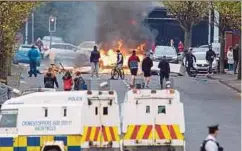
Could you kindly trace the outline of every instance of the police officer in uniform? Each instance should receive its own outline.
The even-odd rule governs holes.
[[[218,130],[219,125],[210,125],[212,126],[208,126],[209,131],[209,135],[207,137],[203,142],[201,149],[201,151],[223,151],[223,148],[219,146],[219,144],[216,140],[217,134],[218,136],[218,132],[219,128]]]

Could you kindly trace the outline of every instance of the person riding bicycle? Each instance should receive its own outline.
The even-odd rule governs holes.
[[[119,51],[121,50],[117,50],[117,67],[118,69],[122,69],[123,65],[123,56],[121,52]]]
[[[121,71],[123,67],[123,56],[121,52],[120,51],[120,50],[115,51],[117,52],[117,60],[115,69],[112,69],[116,71],[112,72],[111,70],[111,79],[116,79],[113,77],[117,74],[122,78],[120,79],[124,78],[124,75],[122,75],[122,71]]]

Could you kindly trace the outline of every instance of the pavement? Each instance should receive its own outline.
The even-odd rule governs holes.
[[[186,150],[189,151],[199,150],[202,140],[207,136],[208,132],[207,126],[211,124],[217,123],[220,125],[219,130],[218,141],[222,147],[223,146],[225,150],[237,151],[241,151],[241,105],[240,96],[237,92],[221,83],[219,80],[207,78],[206,76],[199,76],[194,78],[185,76],[171,76],[174,88],[178,90],[180,93],[181,100],[184,105],[185,119],[185,126],[186,130],[185,134],[186,142]],[[128,81],[130,80],[130,76],[128,74],[124,80],[113,80],[109,81],[110,88],[118,92],[118,97],[119,103],[122,103],[125,96],[125,94],[128,90]],[[27,75],[27,69],[25,69],[22,75],[23,76],[22,81],[19,88],[24,89],[32,87],[43,87],[43,75],[39,75],[36,79],[35,77],[29,78]],[[100,78],[102,80],[88,80],[90,77],[90,75],[84,75],[84,78],[88,81],[90,88],[96,89],[99,83],[103,81],[107,81],[111,76],[103,73]],[[153,89],[159,89],[159,76],[152,76],[150,87]],[[62,90],[62,84],[61,75],[58,75],[58,82],[61,87],[57,90]],[[140,76],[139,79],[143,79]]]
[[[226,71],[226,74],[220,74],[208,75],[208,78],[212,79],[217,80],[228,87],[238,92],[239,93],[241,93],[241,80],[238,80],[237,78],[237,74],[235,75],[232,73],[234,72]]]

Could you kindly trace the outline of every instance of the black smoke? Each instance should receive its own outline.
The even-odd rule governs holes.
[[[101,46],[107,49],[114,47],[115,41],[123,40],[126,48],[136,48],[140,44],[146,42],[148,48],[150,48],[152,43],[154,42],[156,37],[158,33],[151,30],[149,26],[145,22],[145,14],[147,14],[153,9],[152,2],[97,2],[97,11],[98,13],[97,18],[96,41],[105,45]]]

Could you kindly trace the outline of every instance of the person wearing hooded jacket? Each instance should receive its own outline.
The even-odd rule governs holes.
[[[56,77],[54,73],[52,72],[52,68],[49,68],[47,72],[44,77],[44,82],[45,88],[53,88],[54,90],[54,83],[58,89],[59,87],[58,82]]]
[[[209,44],[209,49],[206,53],[206,59],[209,64],[209,68],[208,71],[210,75],[212,72],[212,64],[214,60],[216,57],[216,53],[212,50],[212,46],[210,45]]]
[[[187,68],[187,72],[189,76],[192,76],[191,69],[195,70],[197,72],[199,71],[194,67],[193,63],[196,62],[196,58],[193,54],[192,52],[192,48],[190,46],[188,53],[186,54],[185,61],[185,65]]]
[[[37,71],[38,73],[37,68],[37,59],[40,55],[39,52],[34,45],[32,45],[30,50],[28,51],[28,55],[30,62],[30,71],[27,73],[29,73],[29,77],[33,77],[32,76],[33,73],[36,78],[37,76]]]
[[[162,60],[160,61],[158,67],[160,70],[160,85],[162,90],[163,88],[163,81],[165,77],[166,81],[169,81],[170,69],[170,65],[166,58],[166,56],[163,56]]]

